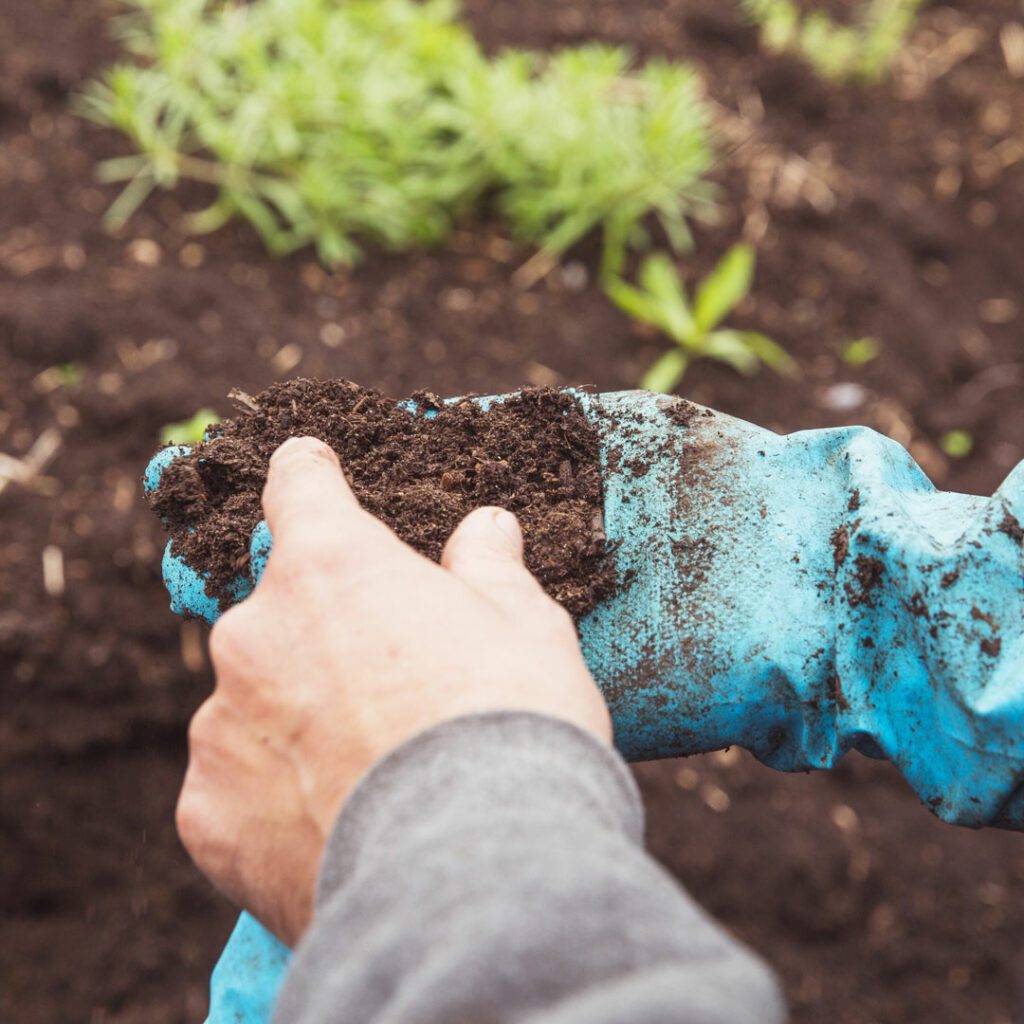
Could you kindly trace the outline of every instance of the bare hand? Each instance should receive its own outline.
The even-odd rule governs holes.
[[[178,832],[197,865],[216,885],[290,945],[296,943],[310,921],[316,877],[327,837],[346,797],[371,765],[414,734],[450,718],[489,709],[520,709],[561,717],[610,742],[611,728],[607,709],[584,663],[571,619],[542,589],[523,564],[519,524],[510,512],[484,507],[467,516],[449,540],[439,567],[404,544],[382,523],[360,508],[330,448],[304,437],[285,442],[272,459],[262,503],[274,540],[266,571],[254,594],[220,618],[210,638],[217,687],[190,723],[190,761],[177,810]]]

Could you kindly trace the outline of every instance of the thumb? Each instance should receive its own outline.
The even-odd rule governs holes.
[[[394,536],[381,522],[362,509],[348,482],[333,450],[320,440],[310,437],[292,437],[285,441],[271,456],[262,500],[266,521],[272,536],[275,551],[291,549],[294,544],[332,545],[335,552],[355,561],[371,559],[378,555],[384,545],[393,544]]]
[[[442,566],[486,597],[500,604],[516,607],[526,598],[535,596],[539,591],[539,585],[524,564],[522,534],[516,516],[506,510],[494,507],[483,507],[475,510],[465,517],[448,540],[441,557]]]

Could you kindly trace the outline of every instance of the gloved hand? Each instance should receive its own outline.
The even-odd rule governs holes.
[[[605,530],[615,549],[621,585],[617,594],[593,610],[579,625],[584,655],[610,706],[619,751],[632,760],[705,752],[737,743],[774,768],[791,771],[833,766],[850,748],[893,760],[928,807],[945,820],[974,827],[990,824],[1024,830],[1024,467],[1020,465],[992,499],[937,492],[901,446],[863,427],[780,435],[678,400],[641,392],[577,396],[600,435],[605,484]],[[202,577],[167,550],[163,569],[174,609],[213,621],[221,610],[204,592]],[[251,579],[239,579],[235,595],[245,597],[262,570],[271,539],[263,526],[252,537]],[[149,489],[183,448],[158,452],[146,473]]]
[[[578,396],[600,435],[605,482],[605,529],[616,553],[622,587],[579,625],[584,654],[612,710],[618,748],[631,761],[688,754],[739,744],[773,767],[789,771],[833,766],[849,748],[893,760],[923,800],[944,820],[976,827],[991,824],[1024,829],[1024,694],[1024,466],[1019,467],[992,499],[937,492],[902,447],[865,427],[810,431],[782,436],[687,403],[642,392]],[[174,610],[214,621],[221,610],[205,592],[201,576],[167,548],[163,570]],[[252,579],[239,578],[236,598],[245,597],[264,566],[271,539],[263,523],[252,537]],[[153,490],[164,468],[187,449],[173,446],[156,454],[146,473],[146,487]]]

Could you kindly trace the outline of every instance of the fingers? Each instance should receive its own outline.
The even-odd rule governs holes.
[[[486,597],[513,609],[518,606],[521,610],[524,598],[544,596],[538,584],[523,562],[523,541],[518,521],[513,514],[500,508],[484,507],[475,510],[464,518],[448,540],[441,557],[441,565]]]
[[[276,542],[285,540],[296,530],[305,530],[328,521],[333,525],[347,512],[358,509],[358,503],[347,482],[334,452],[324,443],[309,437],[287,439],[274,453],[270,461],[268,475],[262,498],[266,519]]]
[[[342,549],[366,555],[379,549],[380,544],[395,540],[392,533],[381,523],[361,508],[347,481],[335,454],[327,445],[311,437],[289,438],[272,455],[262,500],[266,519],[273,538],[274,550],[298,549],[304,546],[315,549],[328,544],[336,556]]]
[[[151,459],[144,473],[144,489],[147,494],[151,494],[157,490],[164,472],[172,462],[178,458],[189,454],[191,450],[189,446],[181,445],[172,445],[161,449]]]

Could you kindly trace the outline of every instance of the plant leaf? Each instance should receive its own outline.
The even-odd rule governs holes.
[[[955,429],[944,434],[940,440],[940,444],[944,452],[950,457],[959,459],[967,457],[971,452],[974,446],[974,439],[970,433],[963,430]]]
[[[155,188],[155,182],[147,166],[138,172],[123,189],[105,213],[104,222],[109,230],[113,232],[120,230]]]
[[[186,214],[184,220],[190,233],[199,234],[211,233],[219,229],[229,222],[235,212],[234,208],[229,202],[219,199],[203,209],[192,213]]]
[[[624,264],[627,247],[627,236],[628,226],[617,219],[610,219],[606,221],[604,229],[601,262],[601,279],[606,282],[621,276],[621,272]]]
[[[781,375],[793,378],[801,377],[802,373],[799,365],[785,350],[780,344],[762,333],[754,331],[739,332],[745,344],[765,365]]]
[[[760,364],[759,357],[751,350],[742,332],[726,329],[708,335],[700,348],[700,355],[726,363],[744,375],[752,375],[756,373]]]
[[[660,305],[654,297],[619,278],[613,278],[604,282],[603,289],[611,301],[621,310],[634,319],[661,328]]]
[[[219,422],[220,418],[216,411],[207,407],[199,409],[190,419],[181,422],[168,424],[162,427],[160,431],[160,439],[162,444],[167,445],[174,443],[183,444],[196,444],[203,440],[208,427]]]
[[[649,368],[640,381],[640,388],[647,391],[665,393],[671,393],[679,383],[688,367],[689,357],[683,349],[677,346],[665,353]]]
[[[875,338],[867,336],[846,342],[841,349],[841,359],[848,365],[852,367],[861,367],[871,362],[881,354],[881,345]]]
[[[657,300],[659,315],[658,325],[677,342],[692,344],[695,332],[693,319],[686,294],[673,261],[665,254],[660,252],[647,257],[641,266],[638,276],[639,282],[646,291]]]
[[[703,334],[713,329],[732,311],[747,294],[752,282],[755,264],[754,248],[745,243],[738,243],[731,248],[701,283],[697,290],[694,305],[694,317],[698,331]]]
[[[664,252],[656,252],[647,257],[643,262],[638,273],[638,281],[643,288],[661,300],[680,302],[686,305],[686,296],[673,261]]]

